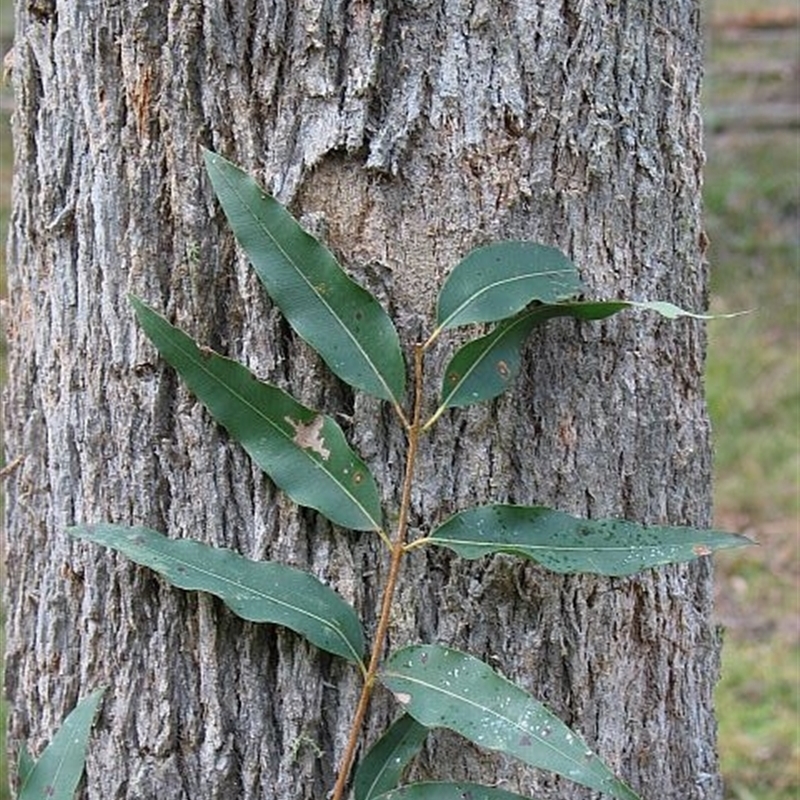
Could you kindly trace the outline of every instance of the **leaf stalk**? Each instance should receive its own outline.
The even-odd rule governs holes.
[[[361,734],[361,730],[373,692],[388,635],[394,596],[397,586],[403,558],[407,551],[408,523],[415,465],[422,428],[421,419],[423,396],[423,368],[425,345],[416,344],[414,348],[414,395],[411,420],[408,426],[408,444],[396,534],[392,544],[391,557],[387,579],[383,592],[380,612],[369,663],[345,750],[340,763],[337,780],[331,795],[331,800],[342,800]]]

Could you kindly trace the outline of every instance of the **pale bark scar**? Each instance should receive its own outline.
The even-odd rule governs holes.
[[[318,414],[310,424],[303,424],[285,415],[284,420],[291,425],[295,432],[293,442],[303,449],[308,449],[320,455],[323,460],[327,460],[330,456],[330,450],[325,447],[324,438],[320,435],[324,422],[324,417]]]

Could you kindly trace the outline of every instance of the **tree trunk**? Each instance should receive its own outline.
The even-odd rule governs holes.
[[[149,572],[64,533],[69,524],[104,520],[150,527],[310,569],[356,604],[371,631],[387,563],[376,537],[334,529],[314,513],[298,510],[262,476],[161,362],[134,322],[126,294],[142,296],[203,342],[238,359],[316,408],[345,416],[351,439],[378,477],[390,512],[397,505],[405,442],[387,407],[343,388],[282,321],[234,244],[202,170],[199,148],[209,147],[248,169],[335,249],[352,274],[387,304],[408,346],[431,330],[436,293],[450,267],[473,246],[509,237],[561,246],[573,259],[596,298],[666,299],[697,310],[707,304],[701,221],[700,30],[697,0],[622,2],[552,0],[403,2],[353,0],[133,2],[18,0],[14,74],[16,172],[10,245],[9,384],[5,407],[7,459],[23,459],[8,481],[7,678],[11,746],[26,738],[37,753],[78,698],[99,684],[110,685],[89,747],[87,798],[324,798],[331,789],[360,687],[356,671],[279,628],[243,623],[212,598],[176,591]],[[503,557],[468,563],[433,552],[409,557],[391,630],[391,647],[414,641],[445,642],[487,659],[583,733],[604,759],[649,800],[721,798],[712,703],[720,646],[711,621],[711,567],[704,561],[621,579],[557,576]],[[412,510],[414,525],[424,529],[461,507],[491,500],[553,505],[577,515],[703,526],[709,522],[710,453],[702,384],[705,338],[701,324],[630,314],[600,324],[554,321],[531,339],[522,380],[500,401],[444,416],[422,449]],[[414,770],[417,776],[471,778],[544,799],[592,797],[587,790],[437,735]],[[398,707],[379,690],[368,718],[365,746],[386,726]],[[441,346],[428,359],[431,399],[449,351]]]

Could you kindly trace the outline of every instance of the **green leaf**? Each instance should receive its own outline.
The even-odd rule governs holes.
[[[613,774],[588,747],[583,740],[540,703],[479,660],[465,653],[437,645],[413,645],[399,650],[389,657],[382,672],[381,681],[389,688],[406,711],[425,726],[450,728],[477,745],[513,756],[532,766],[552,771],[590,788],[608,793],[619,800],[638,800],[637,795]]]
[[[423,782],[404,786],[375,797],[374,800],[529,800],[525,797],[504,790],[471,783]]]
[[[300,227],[288,211],[269,195],[245,172],[216,154],[205,151],[206,167],[214,189],[237,239],[247,254],[268,293],[297,333],[315,349],[339,378],[356,388],[399,405],[405,387],[405,366],[397,332],[389,317],[372,295],[348,277],[329,250]]]
[[[564,573],[592,573],[610,576],[626,576],[656,566],[693,560],[717,550],[752,545],[751,541],[743,536],[720,531],[681,527],[647,526],[623,520],[589,520],[573,517],[563,512],[538,506],[488,505],[465,510],[451,517],[435,530],[426,541],[432,544],[448,547],[464,558],[471,559],[494,553],[501,553],[528,558],[555,572]]]
[[[188,539],[171,539],[148,528],[99,524],[78,526],[68,529],[70,535],[117,550],[136,563],[154,570],[175,586],[182,589],[204,591],[222,599],[233,612],[245,620],[282,625],[301,635],[317,647],[353,662],[360,662],[365,649],[363,633],[356,612],[339,594],[308,573],[279,563],[252,561],[226,548],[218,548]]]
[[[20,753],[20,774],[21,782],[19,800],[72,800],[83,773],[89,737],[94,718],[105,688],[100,688],[83,699],[65,719],[57,733],[36,762],[32,764],[27,748]]]
[[[277,387],[258,381],[252,373],[240,364],[197,345],[191,338],[137,298],[131,297],[132,302],[141,325],[161,354],[179,373],[190,389],[268,475],[295,503],[313,508],[338,525],[357,530],[381,530],[381,510],[377,484],[363,461],[350,449],[339,426],[333,419],[303,406]]]
[[[404,771],[408,764],[419,751],[429,731],[412,717],[404,714],[394,722],[372,747],[357,768],[354,780],[354,800],[374,800],[379,795],[397,787]]]
[[[513,318],[500,322],[489,334],[469,342],[458,350],[446,368],[441,393],[440,407],[435,418],[446,408],[461,407],[492,399],[503,393],[513,382],[519,373],[522,348],[533,328],[552,318],[567,316],[586,321],[602,320],[624,310],[634,308],[654,311],[670,319],[684,316],[700,319],[718,318],[693,313],[664,302],[635,302],[612,300],[608,301],[569,301],[552,304],[535,303]]]
[[[713,315],[696,313],[686,310],[666,301],[641,301],[609,300],[607,301],[581,301],[558,303],[561,310],[560,316],[570,316],[585,320],[596,320],[605,318],[627,309],[636,309],[655,312],[668,319],[674,319],[685,317],[701,320],[728,319],[740,316],[745,312],[738,312],[727,314],[717,314]]]
[[[443,329],[474,323],[497,321],[512,316],[534,301],[550,304],[573,298],[585,290],[573,263],[561,252],[555,248],[528,242],[507,241],[478,248],[471,252],[451,271],[440,292],[437,313],[437,328]]]
[[[23,785],[35,766],[35,762],[25,742],[21,742],[19,749],[18,757],[17,772],[20,785]]]
[[[500,323],[491,333],[468,343],[459,349],[447,365],[442,386],[440,408],[461,407],[488,400],[500,395],[508,388],[519,373],[522,347],[534,327],[559,313],[553,306],[538,306],[532,310]]]
[[[738,317],[747,312],[738,312],[726,314],[701,314],[685,310],[671,303],[664,301],[654,301],[634,302],[632,301],[626,304],[630,307],[645,310],[655,311],[667,319],[676,319],[682,317],[688,317],[700,320],[709,320]]]

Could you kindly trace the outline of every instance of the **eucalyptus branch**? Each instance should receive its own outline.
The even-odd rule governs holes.
[[[331,796],[343,800],[376,682],[389,689],[402,712],[356,767],[353,782],[354,800],[383,800],[402,783],[404,771],[417,754],[429,730],[445,727],[535,768],[548,769],[619,800],[637,800],[638,796],[594,754],[586,742],[540,703],[472,655],[435,644],[412,644],[386,654],[388,635],[404,555],[423,546],[447,548],[464,560],[502,554],[535,562],[555,572],[621,576],[751,543],[744,537],[719,531],[670,526],[649,527],[628,521],[579,519],[548,507],[490,504],[461,510],[413,542],[407,541],[415,467],[423,436],[445,411],[488,401],[510,389],[520,369],[522,348],[534,329],[559,315],[592,322],[635,307],[668,317],[699,316],[662,302],[599,301],[582,299],[588,291],[571,261],[555,248],[528,242],[501,242],[473,250],[452,269],[439,294],[433,335],[413,349],[413,397],[410,416],[405,414],[406,362],[395,326],[377,300],[347,275],[328,249],[307,234],[287,212],[243,171],[215,154],[206,153],[206,166],[219,201],[267,292],[296,331],[320,354],[335,376],[355,389],[390,403],[408,439],[396,530],[392,539],[386,531],[377,482],[334,419],[305,406],[278,387],[259,381],[247,368],[199,344],[139,298],[131,298],[138,321],[162,356],[264,472],[298,504],[313,509],[341,528],[378,536],[391,554],[368,664],[363,664],[367,646],[358,612],[332,588],[307,572],[274,562],[255,562],[227,550],[141,528],[104,524],[73,527],[71,535],[111,548],[156,571],[179,588],[214,593],[242,618],[286,627],[322,649],[352,663],[362,672],[363,684]],[[477,325],[491,329],[457,349],[444,369],[436,412],[422,424],[426,350],[452,328]],[[404,787],[418,800],[463,796],[463,785],[445,782]],[[491,787],[472,787],[488,800],[522,800],[519,796]]]

